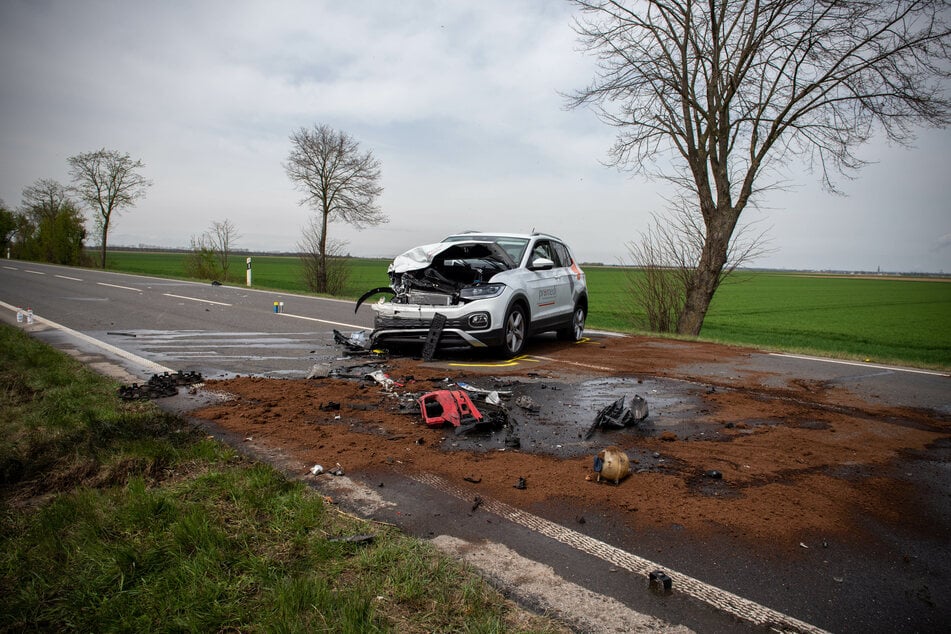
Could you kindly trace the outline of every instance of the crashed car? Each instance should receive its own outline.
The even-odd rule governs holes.
[[[529,336],[555,330],[561,339],[576,341],[582,339],[588,307],[585,276],[565,243],[554,236],[539,233],[527,234],[468,232],[447,237],[442,242],[417,247],[397,257],[389,267],[390,287],[373,289],[360,298],[357,305],[376,293],[392,294],[371,305],[375,315],[371,339],[374,346],[421,343],[441,349],[497,347],[510,357],[521,353]]]

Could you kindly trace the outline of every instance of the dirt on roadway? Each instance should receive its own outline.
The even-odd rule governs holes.
[[[388,471],[433,473],[473,492],[578,527],[596,509],[637,532],[676,529],[680,540],[728,539],[732,547],[792,557],[835,541],[871,551],[896,550],[890,535],[899,532],[947,544],[946,509],[926,496],[948,494],[939,472],[921,476],[914,465],[945,461],[951,442],[951,420],[943,413],[871,404],[840,384],[781,377],[749,362],[749,349],[638,337],[600,337],[569,346],[546,340],[534,341],[525,358],[510,364],[469,356],[431,361],[394,356],[360,368],[361,358],[333,362],[352,378],[330,377],[295,380],[244,377],[206,382],[206,389],[228,397],[191,414],[298,465],[341,466],[349,476],[372,483],[375,474]],[[419,394],[449,387],[460,380],[485,389],[513,392],[503,400],[511,422],[499,428],[457,436],[451,428],[428,428],[412,405]],[[584,437],[598,410],[617,398],[636,394],[646,398],[651,414],[639,425],[617,430],[598,430],[586,441]],[[607,446],[618,446],[630,456],[632,474],[619,484],[594,482],[593,457]],[[940,600],[926,584],[907,590],[923,609],[933,609]],[[388,389],[364,374],[380,368],[396,383]],[[519,395],[531,396],[536,412],[514,403]],[[478,394],[472,398],[481,410],[491,410]],[[897,560],[915,556],[897,551]]]

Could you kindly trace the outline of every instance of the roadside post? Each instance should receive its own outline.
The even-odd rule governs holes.
[[[246,270],[246,284],[249,288],[252,284],[251,257],[247,257],[246,260],[247,269]]]

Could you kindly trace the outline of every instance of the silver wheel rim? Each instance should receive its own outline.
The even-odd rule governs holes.
[[[576,340],[581,339],[583,336],[585,320],[585,314],[583,309],[580,308],[575,311],[573,323],[574,323],[574,335]]]
[[[506,344],[509,351],[513,352],[518,350],[524,337],[524,328],[523,317],[520,311],[514,310],[509,316],[507,320],[505,338],[506,336]]]

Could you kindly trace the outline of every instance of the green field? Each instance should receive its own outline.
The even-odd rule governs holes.
[[[701,339],[773,349],[945,368],[951,367],[951,279],[804,275],[790,272],[742,272],[727,278],[715,296],[701,334]],[[586,266],[590,299],[589,328],[637,333],[638,316],[627,288],[631,270],[622,267]],[[112,252],[108,255],[109,268],[120,271],[183,278],[183,253]],[[297,258],[290,256],[252,256],[254,287],[304,292]],[[353,259],[345,297],[355,299],[366,290],[387,285],[386,260]],[[234,256],[230,273],[235,283],[244,283],[245,256]]]

